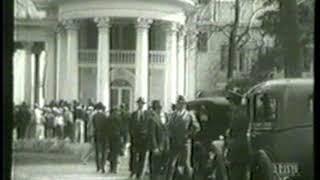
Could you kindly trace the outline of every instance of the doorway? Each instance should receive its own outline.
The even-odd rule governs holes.
[[[131,111],[132,107],[132,88],[129,83],[123,80],[116,80],[111,83],[111,103],[110,103],[112,108],[115,107],[119,108],[121,104],[124,104],[129,111]]]

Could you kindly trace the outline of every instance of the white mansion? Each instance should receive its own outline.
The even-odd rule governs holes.
[[[36,102],[41,104],[60,99],[70,100],[78,100],[84,104],[90,98],[97,102],[101,100],[108,108],[125,103],[132,111],[137,97],[142,97],[149,102],[155,99],[160,99],[166,111],[175,100],[177,95],[184,95],[188,99],[194,99],[198,90],[211,91],[223,87],[226,72],[219,68],[224,56],[221,50],[227,39],[219,32],[206,39],[204,51],[198,51],[197,44],[198,31],[190,26],[187,19],[188,15],[196,6],[195,0],[59,0],[15,0],[14,39],[15,43],[14,64],[14,100],[16,104],[24,101],[31,105]],[[224,22],[231,12],[232,0],[221,0],[224,4],[219,3],[219,10],[215,2],[213,9],[217,9],[212,17]],[[255,55],[249,53],[246,62],[239,61],[236,66],[238,71],[243,70],[248,70]],[[247,0],[250,9],[256,8],[254,4],[249,3],[253,0]]]

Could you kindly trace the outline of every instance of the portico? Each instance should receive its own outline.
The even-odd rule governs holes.
[[[186,95],[187,89],[186,85],[187,71],[185,38],[186,34],[185,21],[185,10],[192,6],[192,2],[184,1],[149,1],[141,0],[134,2],[128,0],[114,1],[97,0],[93,3],[80,0],[75,1],[55,2],[50,5],[54,10],[50,11],[56,19],[51,29],[55,29],[55,35],[51,36],[54,40],[54,58],[50,62],[54,66],[53,81],[54,85],[50,97],[46,94],[44,98],[46,102],[62,99],[70,101],[78,100],[84,103],[90,98],[104,103],[107,109],[116,104],[125,103],[132,110],[138,97],[143,97],[147,102],[157,98],[161,101],[167,111],[178,94]],[[128,98],[131,102],[122,102],[122,98],[112,97],[116,90],[129,92]],[[115,82],[125,82],[125,87],[121,87]],[[139,10],[131,7],[140,7]],[[123,92],[118,94],[124,97]]]

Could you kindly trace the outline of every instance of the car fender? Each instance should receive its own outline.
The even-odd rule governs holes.
[[[266,177],[266,179],[270,180],[274,180],[275,179],[274,170],[273,164],[271,159],[267,152],[264,150],[260,149],[255,153],[251,163],[251,168],[255,168],[253,166],[257,164],[259,164],[264,169]]]

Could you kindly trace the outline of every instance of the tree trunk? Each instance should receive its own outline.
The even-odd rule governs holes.
[[[234,22],[231,28],[231,34],[230,32],[229,42],[228,57],[227,78],[230,79],[233,77],[234,64],[236,59],[236,50],[237,48],[236,37],[239,24],[239,20],[240,8],[239,0],[236,0],[235,3],[234,20]]]
[[[280,1],[280,24],[282,25],[279,39],[280,39],[282,46],[284,61],[285,78],[294,78],[301,77],[302,75],[302,64],[300,56],[299,41],[299,31],[297,19],[298,15],[297,14],[297,4],[295,0],[284,0]]]

